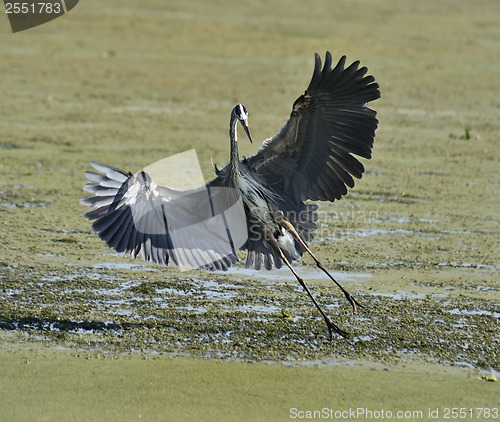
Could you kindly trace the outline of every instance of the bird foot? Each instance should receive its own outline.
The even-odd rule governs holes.
[[[324,318],[328,328],[329,332],[330,341],[333,341],[333,332],[334,332],[345,338],[349,338],[349,333],[345,331],[340,328],[334,323],[331,320],[328,316],[325,316]]]
[[[354,315],[358,315],[358,311],[357,307],[364,308],[364,306],[359,303],[349,292],[345,291],[344,290],[344,294],[346,298],[352,306],[353,308],[353,313]]]

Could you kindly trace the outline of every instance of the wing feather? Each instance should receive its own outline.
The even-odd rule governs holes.
[[[174,264],[192,268],[226,269],[237,260],[235,249],[241,247],[247,240],[246,231],[240,230],[240,226],[246,227],[246,220],[241,199],[235,189],[224,187],[217,179],[200,188],[183,191],[174,190],[157,184],[143,170],[135,175],[98,163],[91,163],[98,172],[86,172],[87,177],[92,183],[87,184],[84,189],[93,195],[81,199],[81,203],[91,207],[84,215],[89,219],[94,221],[92,227],[106,243],[110,247],[121,253],[135,257],[140,253],[145,260],[167,265],[170,261]]]
[[[334,66],[331,54],[327,51],[323,66],[320,56],[316,53],[312,78],[305,92],[293,104],[289,119],[275,136],[264,141],[262,146],[254,156],[241,160],[241,167],[252,174],[267,189],[276,195],[268,200],[274,210],[282,213],[294,226],[304,241],[312,240],[318,217],[316,205],[303,203],[308,200],[338,201],[355,183],[354,178],[361,178],[365,167],[355,156],[370,159],[377,125],[376,112],[366,105],[380,97],[378,83],[357,60],[346,67],[347,58],[343,55]],[[225,182],[220,174],[210,183],[197,189],[186,191],[178,191],[156,184],[145,171],[133,175],[103,164],[92,162],[95,171],[85,172],[90,182],[83,188],[92,195],[82,199],[81,203],[91,207],[84,215],[94,221],[92,227],[109,246],[119,252],[135,257],[140,253],[144,259],[166,265],[170,263],[186,267],[225,270],[238,260],[234,249],[248,249],[245,267],[263,268],[280,268],[283,264],[281,257],[260,238],[254,236],[251,228],[255,221],[248,219],[241,208],[241,218],[232,228],[229,238],[226,220],[214,220],[213,225],[204,223],[222,213],[229,213],[237,202],[234,189],[224,188]],[[306,250],[296,241],[295,246],[300,255]],[[290,261],[297,258],[284,250],[285,255]]]
[[[263,145],[255,155],[244,160],[249,169],[259,176],[263,183],[280,195],[291,195],[294,203],[298,204],[306,200],[324,200],[333,201],[340,198],[347,193],[347,188],[354,186],[354,178],[361,178],[365,167],[351,154],[370,159],[376,129],[378,124],[375,111],[368,108],[366,104],[379,98],[380,94],[374,78],[370,75],[366,76],[367,67],[359,67],[359,60],[346,67],[346,57],[342,56],[332,69],[332,55],[327,51],[323,68],[319,55],[315,54],[315,65],[311,81],[304,94],[295,101],[290,117],[277,135],[264,141]]]

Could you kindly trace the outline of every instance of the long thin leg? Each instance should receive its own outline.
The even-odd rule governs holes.
[[[327,325],[329,332],[330,342],[333,338],[333,331],[345,338],[349,338],[349,333],[348,333],[340,328],[328,317],[314,297],[310,291],[304,280],[300,277],[293,267],[288,261],[273,235],[261,224],[260,228],[261,228],[264,238],[268,243],[280,256],[283,261],[289,268],[292,272],[301,285],[305,290],[320,313],[323,317]]]
[[[280,256],[283,261],[290,269],[301,285],[305,290],[323,317],[327,325],[329,332],[330,342],[333,338],[333,331],[345,338],[349,337],[348,333],[340,328],[328,317],[319,304],[315,299],[305,282],[298,274],[293,267],[288,261],[280,248],[279,249]]]
[[[339,287],[344,294],[346,298],[353,307],[353,312],[356,316],[358,314],[357,307],[363,308],[363,306],[357,302],[357,301],[340,283],[336,281],[319,260],[315,256],[304,241],[302,240],[292,224],[288,221],[281,217],[278,222],[283,228],[290,232],[293,237],[301,244],[310,255],[322,271],[327,274],[330,279]]]

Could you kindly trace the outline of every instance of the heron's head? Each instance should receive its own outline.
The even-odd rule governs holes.
[[[253,144],[253,140],[248,126],[248,113],[245,107],[241,104],[238,104],[234,107],[233,112],[234,116],[239,120],[243,127],[248,137],[251,144]]]

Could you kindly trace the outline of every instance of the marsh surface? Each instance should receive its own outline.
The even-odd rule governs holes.
[[[243,2],[228,9],[222,2],[184,2],[166,7],[163,2],[151,2],[147,8],[135,2],[88,2],[53,22],[14,36],[5,25],[0,32],[2,63],[0,118],[0,330],[5,350],[40,346],[105,356],[178,356],[328,365],[348,361],[396,364],[413,361],[489,371],[500,369],[500,243],[500,208],[499,89],[500,38],[498,2],[422,2],[408,7],[396,2],[348,2],[338,7],[327,1],[318,1],[315,8],[297,1],[294,7]],[[89,160],[96,160],[134,172],[162,158],[195,147],[207,180],[213,175],[211,160],[222,165],[228,158],[227,124],[232,106],[241,101],[250,112],[249,124],[255,141],[275,134],[286,120],[292,103],[309,83],[315,50],[322,54],[328,48],[336,58],[345,52],[350,60],[360,59],[380,85],[382,99],[372,104],[380,120],[372,159],[363,161],[367,172],[345,198],[332,204],[320,204],[321,223],[311,249],[366,308],[353,317],[349,304],[306,256],[296,265],[333,319],[353,335],[349,341],[337,338],[330,344],[324,323],[291,274],[286,271],[252,272],[237,266],[228,273],[188,272],[155,266],[115,255],[93,234],[79,203]],[[249,156],[256,148],[241,142],[240,154]]]

